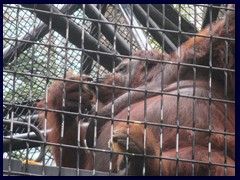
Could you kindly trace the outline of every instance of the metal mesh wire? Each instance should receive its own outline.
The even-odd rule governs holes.
[[[101,76],[110,71],[93,59],[84,48],[78,48],[56,31],[45,25],[42,21],[37,18],[35,13],[31,13],[29,9],[17,4],[5,4],[3,7],[3,47],[4,55],[12,54],[8,57],[4,56],[3,81],[3,108],[4,120],[11,120],[29,123],[39,127],[38,114],[34,108],[36,102],[43,98],[49,83],[50,84],[56,79],[62,78],[67,71],[73,71],[78,74],[82,70],[86,70],[94,78]],[[130,45],[131,52],[142,48],[139,44],[136,34],[133,33],[133,26],[146,38],[146,43],[144,47],[149,47],[153,49],[160,49],[163,47],[153,34],[149,33],[149,27],[137,20],[138,25],[131,24],[132,19],[127,19],[119,5],[110,4],[94,5],[102,14],[117,33]],[[83,10],[75,5],[65,12],[67,18],[73,21],[79,27],[84,27],[84,31],[92,35],[98,42],[106,47],[112,52],[116,52],[115,54],[122,55],[116,50],[115,46],[100,30],[105,22],[102,22],[92,18],[88,18],[86,14],[83,14]],[[193,5],[185,4],[181,5],[171,5],[195,30],[198,31],[202,28],[204,19],[205,13],[209,5]],[[30,147],[32,148],[14,150],[4,153],[2,158],[8,158],[22,160],[26,160],[26,155],[28,160],[36,160],[41,151],[41,147]],[[12,131],[5,123],[3,126],[3,136],[8,136],[17,135],[29,132],[28,127],[19,127]],[[54,165],[55,163],[49,148],[46,147],[44,161],[45,165]],[[20,45],[26,43],[29,47],[18,52],[16,50]],[[52,5],[61,11],[67,5]],[[220,12],[216,18],[221,18],[224,13],[224,9],[220,9]],[[129,6],[132,11],[133,6]],[[82,37],[75,37],[80,39]]]

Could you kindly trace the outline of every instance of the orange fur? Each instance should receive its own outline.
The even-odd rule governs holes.
[[[62,116],[57,112],[46,112],[47,127],[52,129],[48,141],[78,146],[76,138],[80,138],[80,146],[85,146],[84,141],[85,136],[89,147],[93,147],[95,126],[97,120],[97,131],[96,148],[104,151],[96,151],[93,160],[93,153],[80,149],[62,147],[62,166],[77,167],[77,152],[79,156],[79,167],[83,168],[109,172],[110,167],[113,173],[122,173],[128,169],[128,175],[175,175],[178,168],[178,175],[208,175],[209,170],[212,175],[224,175],[225,171],[223,166],[209,164],[209,158],[212,163],[225,163],[226,159],[226,165],[235,165],[235,136],[222,134],[217,132],[235,133],[235,104],[209,100],[209,69],[196,67],[196,79],[194,88],[192,67],[163,63],[162,60],[192,64],[195,63],[204,66],[209,66],[210,53],[213,67],[235,69],[235,41],[219,39],[213,37],[225,37],[226,33],[226,18],[229,25],[228,38],[235,39],[235,12],[228,12],[228,17],[218,21],[212,25],[212,33],[209,26],[195,36],[179,47],[180,57],[177,51],[169,55],[160,53],[156,51],[138,51],[132,56],[144,58],[148,62],[125,59],[116,67],[114,79],[111,73],[106,75],[98,82],[107,85],[113,85],[113,80],[116,86],[135,88],[139,90],[151,90],[170,93],[163,95],[133,91],[130,98],[127,90],[102,86],[98,86],[99,108],[97,115],[101,116],[112,117],[112,96],[114,92],[114,118],[127,120],[124,122],[116,122],[98,118],[90,119],[90,123],[87,129],[80,124],[81,136],[77,137],[79,117],[65,114],[64,119],[65,126],[63,139],[59,139]],[[66,83],[66,106],[62,108],[63,87],[61,82],[56,82],[51,85],[48,95],[48,108],[73,112],[79,112],[79,83]],[[221,70],[211,70],[211,98],[235,101],[235,72],[229,72],[225,83],[225,72]],[[91,108],[95,91],[90,87],[86,86],[82,90],[82,108]],[[60,163],[60,148],[54,147],[54,156],[58,166]],[[226,167],[226,175],[235,175],[235,168]],[[203,99],[183,97],[178,95],[203,97]],[[209,143],[211,139],[211,159],[209,155]],[[115,154],[128,151],[129,155]],[[45,99],[39,104],[45,108]],[[225,55],[226,51],[230,52],[227,60]],[[71,78],[81,80],[80,75]],[[105,153],[110,149],[116,153]],[[129,97],[130,99],[130,113],[128,107]],[[227,82],[228,92],[224,91]],[[46,113],[42,112],[42,121]],[[213,39],[201,35],[207,36],[212,35]],[[228,44],[228,51],[226,47],[226,40]],[[194,172],[191,170],[194,163]],[[147,67],[147,75],[144,74]],[[145,88],[145,80],[148,82]],[[228,151],[224,154],[226,147]],[[213,130],[215,133],[208,133]],[[155,61],[148,60],[153,58]],[[195,146],[192,146],[194,140]],[[209,112],[211,117],[209,120]]]

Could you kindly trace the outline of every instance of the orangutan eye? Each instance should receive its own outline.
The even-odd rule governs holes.
[[[117,68],[116,72],[119,72],[124,73],[126,71],[126,67],[128,67],[124,64],[122,65],[118,68]]]
[[[124,69],[125,69],[122,65],[119,69],[120,72],[124,71]]]

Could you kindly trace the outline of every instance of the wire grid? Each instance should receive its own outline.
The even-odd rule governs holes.
[[[12,102],[16,104],[23,104],[32,107],[35,101],[41,99],[44,95],[44,91],[46,84],[46,79],[44,78],[32,76],[28,76],[29,74],[44,75],[55,78],[61,77],[64,73],[65,59],[65,53],[64,48],[66,40],[55,31],[51,31],[38,41],[34,42],[29,42],[33,45],[19,55],[16,61],[8,62],[8,66],[4,67],[3,78],[4,88],[4,102]],[[3,26],[4,36],[4,49],[10,46],[14,47],[18,37],[22,37],[28,33],[30,29],[34,27],[37,28],[42,22],[27,10],[24,9],[19,5],[12,4],[3,6],[4,14]],[[83,57],[82,55],[82,51],[76,49],[75,46],[69,43],[68,47],[74,49],[68,49],[67,54],[67,61],[65,69],[79,71],[80,67],[80,62]],[[11,119],[11,112],[16,112],[13,117],[18,121],[24,120],[25,116],[30,116],[34,114],[34,110],[29,109],[16,106],[14,108],[12,104],[3,106],[4,115],[4,119]],[[90,21],[86,21],[83,26],[82,21],[78,18],[82,17],[83,15],[81,10],[77,10],[72,16],[77,18],[71,18],[76,24],[85,28],[85,30],[89,32],[96,27],[92,27]],[[115,16],[115,8],[111,5],[107,5],[106,18],[111,22]],[[11,156],[17,159],[25,159],[25,150],[21,150],[12,153]],[[90,71],[92,76],[95,77],[97,73],[101,74],[108,71],[101,67],[100,66],[100,71],[93,65]],[[101,33],[100,42],[102,43],[107,47],[112,50],[112,45]],[[118,26],[118,32],[121,28],[122,35],[127,40],[129,36],[129,31],[127,28]],[[123,18],[117,9],[117,15],[116,22],[123,22]],[[15,78],[12,73],[6,72],[15,70],[17,74]],[[23,133],[25,129],[18,130],[17,128],[16,133]],[[33,155],[38,151],[38,148],[31,151]],[[10,135],[5,127],[4,135]],[[48,46],[50,40],[52,45],[49,52]],[[53,5],[59,9],[64,5]],[[38,126],[36,117],[34,123]],[[51,59],[50,64],[47,63],[48,59]],[[33,156],[29,158],[34,160]],[[51,166],[52,162],[49,163]]]
[[[50,83],[55,79],[63,76],[66,71],[72,70],[79,74],[82,65],[81,61],[94,60],[80,49],[68,42],[66,49],[66,39],[61,36],[58,32],[51,30],[40,39],[36,41],[30,41],[31,46],[19,54],[14,53],[14,60],[10,62],[4,67],[3,74],[3,98],[4,102],[3,106],[4,120],[13,118],[17,121],[26,121],[26,116],[32,116],[37,115],[34,109],[34,103],[40,100],[44,95],[46,89],[46,85]],[[31,13],[20,5],[14,4],[3,5],[3,23],[4,39],[3,48],[14,47],[24,35],[28,34],[31,29],[36,29],[42,22]],[[110,5],[105,5],[104,17],[110,22],[116,23],[116,30],[131,46],[133,51],[139,49],[136,40],[132,37],[131,28],[117,5]],[[92,23],[91,19],[84,19],[83,10],[79,9],[70,15],[71,20],[80,27],[84,27],[85,31],[91,34],[101,43],[112,51],[114,50],[113,44],[109,42],[107,38],[101,33],[98,39],[98,30],[94,31],[97,27]],[[205,10],[205,6],[197,5],[179,5],[172,5],[178,11],[191,23],[196,25],[196,29],[200,31],[202,24]],[[89,71],[91,76],[95,78],[109,71],[94,61]],[[4,152],[4,158],[10,158],[24,160],[26,155],[26,149],[13,151],[10,155]],[[161,49],[161,45],[145,30],[147,40],[151,47]],[[50,165],[55,164],[48,147],[45,156],[45,164]],[[30,148],[28,158],[34,160],[39,152],[39,147],[34,148]],[[35,116],[30,122],[38,127],[39,123]],[[15,130],[14,134],[20,134],[27,131],[20,128]],[[4,136],[10,135],[9,129],[5,127],[3,132]],[[60,10],[65,5],[53,5]],[[224,14],[222,9],[219,16],[220,17]],[[98,8],[103,7],[101,4]]]

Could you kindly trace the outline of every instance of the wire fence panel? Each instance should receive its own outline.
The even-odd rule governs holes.
[[[235,175],[235,5],[216,4],[61,4],[3,4],[3,175],[76,175],[80,176],[91,175],[181,175]]]

